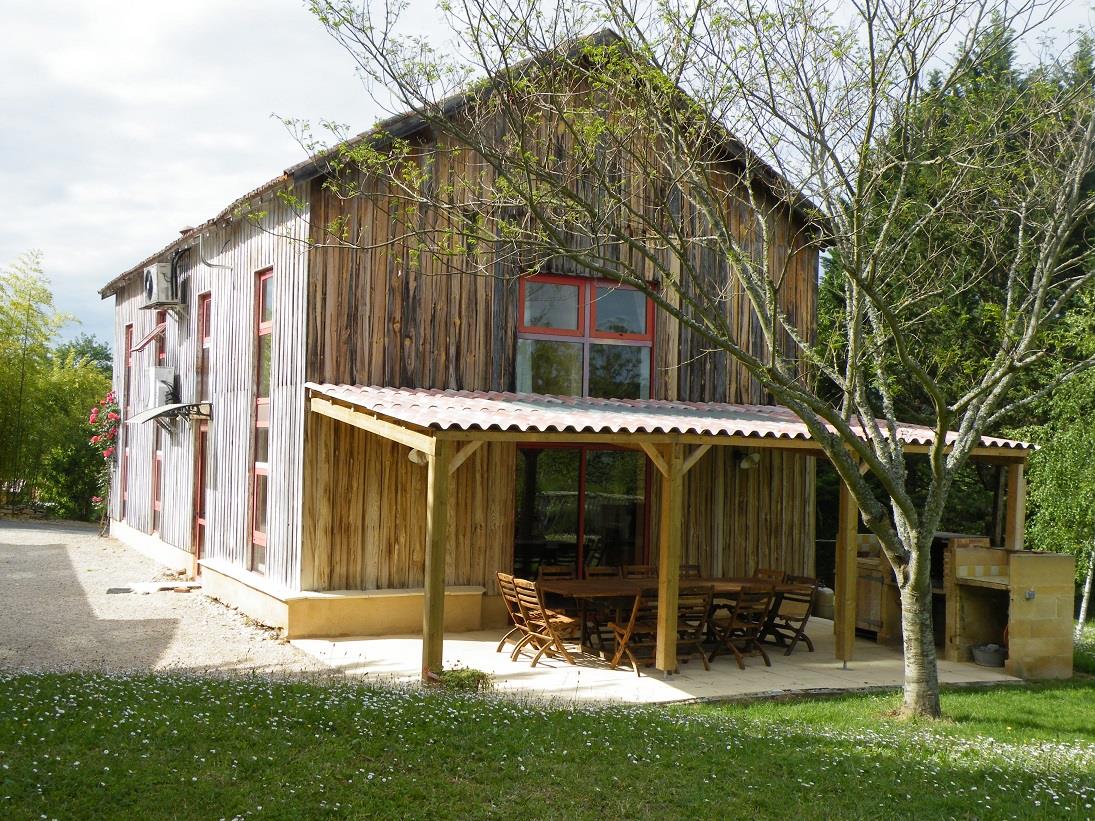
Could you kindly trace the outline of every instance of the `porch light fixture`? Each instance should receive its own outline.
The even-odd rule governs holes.
[[[745,454],[738,462],[738,467],[742,470],[748,470],[756,467],[759,463],[761,457],[759,451],[752,451]]]
[[[418,466],[427,464],[428,460],[428,455],[424,452],[413,448],[408,455],[409,461]]]

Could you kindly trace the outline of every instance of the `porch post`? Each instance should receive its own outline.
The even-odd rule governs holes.
[[[1026,494],[1025,463],[1021,462],[1007,465],[1007,494],[1004,547],[1011,550],[1019,550],[1024,549],[1025,536]]]
[[[662,489],[659,528],[659,564],[657,644],[655,666],[664,673],[676,672],[678,668],[677,653],[677,616],[680,564],[682,552],[684,456],[683,446],[671,445],[665,448],[662,454],[667,470],[662,476]]]
[[[445,561],[450,489],[451,485],[450,464],[452,457],[452,443],[437,439],[433,454],[427,455],[426,536],[424,563],[424,592],[422,666],[422,679],[427,682],[432,675],[440,674],[442,667],[444,622]]]
[[[857,577],[857,557],[858,507],[847,485],[842,481],[840,486],[839,519],[836,550],[835,639],[836,658],[846,663],[852,659],[855,638]]]

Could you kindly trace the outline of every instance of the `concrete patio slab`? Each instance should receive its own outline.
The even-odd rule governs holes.
[[[629,666],[611,670],[606,662],[584,654],[573,667],[560,659],[544,658],[532,669],[528,654],[512,662],[508,651],[494,652],[502,630],[446,634],[444,649],[444,668],[467,667],[491,673],[497,691],[555,700],[639,703],[666,703],[703,699],[735,698],[752,695],[899,686],[904,678],[900,652],[863,639],[856,641],[855,658],[846,668],[835,658],[832,622],[814,618],[808,631],[817,649],[812,654],[801,644],[790,657],[777,647],[770,650],[772,666],[766,668],[759,656],[746,659],[746,670],[739,669],[731,656],[718,656],[706,672],[697,656],[682,666],[680,674],[665,678],[650,667],[637,677]],[[383,682],[410,683],[419,681],[421,665],[421,636],[393,636],[383,637],[294,640],[292,644],[334,670]],[[999,669],[940,660],[940,679],[945,684],[1019,682]]]

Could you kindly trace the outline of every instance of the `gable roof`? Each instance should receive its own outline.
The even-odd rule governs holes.
[[[286,169],[279,175],[236,199],[214,216],[175,239],[156,252],[107,282],[98,292],[103,299],[113,295],[133,277],[141,273],[145,267],[192,243],[195,237],[219,224],[232,222],[246,206],[286,187],[309,181],[326,173],[329,159],[350,148],[372,140],[378,148],[389,140],[408,137],[429,126],[430,118],[419,110],[410,110],[379,121],[372,127]],[[796,212],[802,214],[807,222],[818,222],[818,209],[805,194],[797,190],[779,173],[720,124],[711,118],[710,123],[719,135],[722,145],[734,159],[744,158],[769,190],[774,192]],[[456,93],[440,101],[434,116],[452,117],[482,94],[484,90],[470,90]],[[566,48],[566,54],[571,55],[585,47],[627,43],[618,33],[610,29],[603,29],[593,34],[580,38]],[[513,67],[511,71],[520,71],[535,64],[542,55],[530,57]],[[489,94],[490,84],[480,84]]]

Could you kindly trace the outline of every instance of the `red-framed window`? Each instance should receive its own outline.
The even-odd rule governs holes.
[[[197,314],[198,332],[198,348],[196,368],[197,372],[197,401],[209,401],[211,397],[212,328],[211,294],[207,292],[198,296],[198,310]]]
[[[653,365],[654,305],[642,291],[610,281],[551,275],[537,275],[521,279],[519,289],[516,388],[520,392],[611,398],[649,399]]]
[[[201,421],[196,427],[195,450],[194,487],[194,530],[193,534],[195,559],[200,560],[205,557],[207,518],[207,488],[208,466],[209,426],[208,421]]]
[[[167,314],[166,310],[158,310],[155,315],[155,327],[164,329],[156,336],[155,345],[155,356],[157,366],[166,366],[166,346],[165,342]]]
[[[133,346],[133,341],[134,328],[132,324],[126,324],[124,334],[124,356],[123,407],[127,418],[129,417],[131,408],[131,375],[134,357]]]
[[[159,534],[161,530],[162,519],[163,479],[163,432],[158,423],[154,423],[155,427],[153,435],[152,494],[152,534]]]
[[[272,364],[274,307],[273,292],[274,283],[272,268],[256,273],[255,288],[255,375],[254,379],[255,399],[255,418],[253,441],[252,500],[252,536],[251,569],[264,574],[266,568],[268,521],[269,449],[270,404]]]
[[[121,488],[120,499],[120,520],[125,522],[128,496],[128,476],[129,448],[127,445],[122,452],[120,471],[120,484]]]

